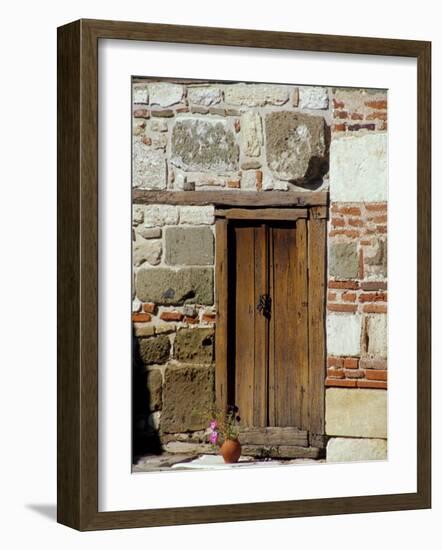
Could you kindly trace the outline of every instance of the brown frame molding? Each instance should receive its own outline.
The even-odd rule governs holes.
[[[91,20],[80,20],[58,28],[58,366],[58,459],[58,522],[80,530],[90,530],[262,519],[427,508],[431,507],[431,375],[430,371],[431,327],[431,209],[431,46],[430,42],[325,35]],[[97,263],[98,209],[98,131],[97,120],[98,98],[98,41],[103,38],[228,46],[413,57],[418,61],[418,190],[417,201],[418,223],[418,315],[417,438],[418,444],[417,493],[226,505],[128,511],[98,512],[98,354],[97,349],[98,267]]]

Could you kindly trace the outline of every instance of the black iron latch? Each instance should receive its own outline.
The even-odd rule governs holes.
[[[259,296],[258,304],[257,302],[256,308],[258,312],[262,313],[263,317],[270,318],[271,314],[271,302],[272,302],[271,298],[269,294],[263,294]]]

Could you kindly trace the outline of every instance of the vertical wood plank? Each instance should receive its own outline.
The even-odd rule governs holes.
[[[255,342],[254,326],[255,308],[254,299],[255,295],[254,280],[255,273],[254,260],[254,227],[238,226],[235,229],[236,251],[236,271],[235,294],[236,298],[235,329],[235,402],[240,409],[241,423],[245,428],[253,425],[253,405]]]
[[[297,220],[296,225],[296,245],[294,257],[294,261],[290,266],[293,283],[289,286],[287,300],[293,309],[291,315],[294,334],[293,345],[293,357],[295,381],[295,395],[296,405],[294,413],[295,425],[301,429],[308,429],[309,425],[309,350],[308,327],[308,261],[307,238],[307,226],[305,220]]]
[[[274,227],[270,226],[268,230],[268,275],[269,293],[272,299],[272,308],[271,317],[268,330],[268,409],[267,416],[268,426],[276,426],[276,403],[275,396],[276,386],[275,363],[275,277],[275,268],[274,245],[275,234],[274,233]]]
[[[268,294],[268,281],[267,226],[263,224],[254,228],[255,236],[255,288],[254,301],[255,307],[254,312],[255,326],[254,363],[253,418],[253,426],[260,427],[267,426],[267,385],[268,341],[268,318],[262,313],[257,312],[256,307],[260,296],[264,294]]]
[[[314,434],[324,434],[325,425],[325,386],[326,359],[325,352],[325,302],[326,280],[326,219],[311,219],[308,222],[309,276],[309,345],[310,409],[310,432]]]
[[[216,360],[215,373],[216,405],[221,409],[226,409],[228,402],[228,293],[229,268],[228,259],[228,222],[224,219],[217,219],[215,228],[216,236],[215,280],[216,296],[216,308],[217,314],[215,332],[215,356]]]

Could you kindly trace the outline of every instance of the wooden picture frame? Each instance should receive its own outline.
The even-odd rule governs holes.
[[[430,374],[431,324],[431,271],[430,267],[431,181],[431,46],[430,42],[341,36],[306,34],[91,20],[80,20],[58,28],[58,434],[58,522],[79,530],[91,530],[262,519],[429,508],[431,504],[431,378]],[[411,57],[417,59],[418,81],[418,195],[409,199],[416,201],[418,220],[417,265],[418,269],[417,370],[417,491],[413,493],[224,505],[108,512],[98,512],[98,354],[97,345],[98,323],[98,123],[98,43],[99,39],[115,39],[308,51]],[[215,202],[224,208],[242,206],[234,203],[224,194]],[[220,240],[225,239],[225,220],[217,225]],[[205,197],[193,197],[200,202]],[[220,331],[227,331],[221,323]]]

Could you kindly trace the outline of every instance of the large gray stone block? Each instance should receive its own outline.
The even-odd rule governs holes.
[[[387,460],[387,440],[383,439],[346,438],[332,438],[328,441],[326,454],[327,462],[351,462],[358,461],[383,460]]]
[[[174,355],[177,360],[182,362],[189,363],[207,364],[212,362],[214,358],[214,332],[212,328],[206,329],[192,328],[194,329],[183,329],[177,332],[174,344]]]
[[[267,160],[268,166],[275,177],[288,181],[300,181],[318,176],[322,168],[326,153],[325,124],[323,117],[319,117],[286,111],[268,113],[265,119],[266,145]]]
[[[166,362],[169,358],[171,348],[168,336],[164,335],[159,335],[159,336],[148,338],[139,338],[139,353],[143,363],[147,365],[152,364],[161,364]]]
[[[139,141],[134,141],[133,146],[133,186],[141,189],[154,190],[166,189],[167,175],[167,170],[165,157],[162,151],[154,150],[151,149]]]
[[[163,396],[163,409],[160,424],[161,432],[172,433],[199,430],[207,427],[207,414],[213,406],[214,398],[214,367],[201,367],[189,366],[181,367],[171,366],[166,369]]]
[[[233,171],[238,169],[239,157],[239,148],[236,142],[234,133],[227,125],[226,120],[214,119],[207,119],[182,117],[177,120],[173,128],[171,142],[171,160],[174,165],[186,171],[200,171],[204,172],[213,171]]]
[[[388,158],[387,149],[388,139],[386,133],[372,133],[358,136],[345,136],[332,140],[330,151],[330,200],[335,201],[358,202],[385,201],[388,197]]]
[[[333,277],[344,279],[355,278],[358,276],[359,264],[357,248],[357,242],[351,242],[345,243],[339,242],[331,242],[329,249],[329,274]]]
[[[165,229],[165,243],[166,249],[165,260],[168,265],[213,265],[214,261],[214,236],[210,227],[169,227]]]
[[[213,268],[207,267],[187,267],[176,270],[162,267],[148,269],[143,267],[136,273],[136,294],[141,301],[167,305],[181,305],[185,303],[196,303],[206,305],[213,305]]]
[[[358,389],[330,388],[326,390],[326,434],[333,436],[364,437],[373,438],[387,438],[387,391],[383,390],[369,389]]]

